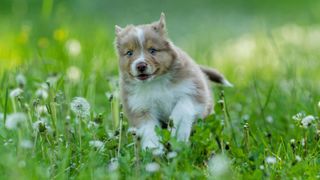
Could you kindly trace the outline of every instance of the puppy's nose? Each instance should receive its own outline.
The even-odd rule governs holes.
[[[136,67],[139,72],[144,72],[145,71],[147,67],[147,63],[143,62],[141,62],[137,64]]]

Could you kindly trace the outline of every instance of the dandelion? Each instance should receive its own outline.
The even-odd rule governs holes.
[[[66,73],[68,80],[69,80],[74,83],[76,83],[80,81],[81,75],[81,71],[78,67],[74,66],[69,67],[66,71]]]
[[[208,163],[208,170],[211,175],[216,176],[221,176],[226,174],[229,170],[230,162],[227,156],[226,156],[222,154],[218,154],[220,155],[216,155],[211,158]]]
[[[33,146],[33,142],[29,140],[25,140],[27,139],[23,140],[20,142],[20,146],[25,149],[31,149]]]
[[[304,128],[308,128],[315,119],[315,117],[311,115],[305,117],[301,120],[301,124],[302,124]]]
[[[20,88],[15,88],[17,89],[13,89],[10,93],[11,94],[9,94],[11,98],[15,98],[22,94],[23,92],[24,91]]]
[[[266,119],[267,122],[272,123],[273,123],[273,117],[271,116],[267,116]]]
[[[66,44],[66,49],[69,55],[74,57],[77,56],[81,53],[81,45],[79,41],[75,39],[71,39],[67,41]]]
[[[46,115],[48,112],[47,107],[43,105],[41,106],[37,106],[36,109],[37,116],[39,117],[43,115]]]
[[[26,83],[26,79],[24,75],[22,74],[18,74],[16,77],[16,81],[19,86],[20,87],[24,87]]]
[[[277,162],[276,158],[272,156],[268,156],[267,158],[266,156],[265,162],[269,164],[275,164]]]
[[[304,113],[300,112],[298,113],[291,118],[296,121],[301,121],[302,119],[305,115]]]
[[[170,159],[172,159],[176,157],[177,156],[177,152],[173,151],[171,153],[170,151],[167,155],[167,158]]]
[[[27,116],[23,113],[20,112],[16,113],[15,113],[8,115],[7,119],[5,123],[5,127],[8,129],[16,129],[19,125],[27,120]]]
[[[35,93],[38,98],[44,99],[44,100],[48,98],[48,94],[47,90],[43,88],[39,88],[36,92],[37,93]]]
[[[299,162],[303,159],[299,156],[297,155],[296,154],[295,159],[298,163]]]
[[[264,170],[264,165],[261,165],[259,166],[260,170]]]
[[[137,128],[133,127],[129,127],[131,128],[128,128],[127,133],[133,135],[134,137],[137,133]]]
[[[163,154],[164,152],[162,148],[157,148],[153,150],[152,153],[154,156],[159,156]]]
[[[38,121],[34,122],[32,126],[33,128],[36,132],[40,132],[51,131],[51,129],[47,123],[47,119],[45,118],[40,118]]]
[[[82,97],[76,97],[72,100],[71,105],[71,111],[73,111],[77,116],[82,118],[86,117],[90,115],[90,105],[86,99]]]
[[[111,172],[117,170],[119,166],[118,160],[116,158],[112,158],[110,161],[110,163],[108,165],[108,170]]]
[[[104,143],[102,141],[96,140],[91,140],[93,141],[89,141],[89,146],[95,148],[99,151],[103,151],[104,149]]]
[[[150,163],[146,164],[145,168],[147,172],[152,172],[150,173],[156,172],[160,169],[160,165],[157,163],[155,162]]]

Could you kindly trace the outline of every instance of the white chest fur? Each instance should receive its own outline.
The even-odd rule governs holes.
[[[169,80],[165,78],[157,79],[150,82],[139,83],[129,87],[128,104],[131,110],[137,112],[146,110],[147,111],[157,118],[163,117],[168,118],[170,115],[175,105],[180,98],[193,95],[197,92],[194,83],[190,80],[186,80],[176,84],[172,84]]]

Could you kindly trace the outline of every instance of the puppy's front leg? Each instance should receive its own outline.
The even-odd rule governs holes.
[[[142,121],[139,127],[137,132],[138,134],[141,138],[141,143],[142,149],[152,149],[157,148],[162,149],[162,144],[161,144],[157,135],[155,131],[155,127],[159,125],[158,121],[156,120],[144,120],[146,121]]]
[[[196,116],[196,112],[195,107],[191,98],[189,97],[182,97],[178,102],[174,108],[172,112],[170,117],[173,121],[174,126],[171,133],[171,136],[176,136],[179,141],[181,141],[188,142],[192,127],[192,125]]]

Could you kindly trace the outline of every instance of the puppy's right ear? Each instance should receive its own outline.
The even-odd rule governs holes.
[[[119,27],[121,26],[115,25],[115,34],[118,35],[122,32],[123,28]]]

